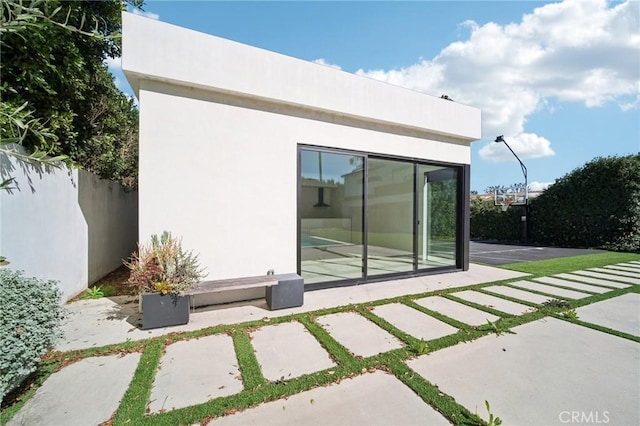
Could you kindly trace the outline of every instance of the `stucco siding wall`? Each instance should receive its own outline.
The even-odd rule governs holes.
[[[231,105],[218,102],[233,101],[200,90],[178,87],[158,82],[142,81],[140,88],[140,240],[147,241],[151,234],[168,230],[183,237],[184,245],[198,252],[209,273],[208,280],[265,274],[270,268],[279,273],[295,272],[297,251],[297,144],[306,144],[462,164],[471,162],[469,145],[447,143],[344,125],[268,111],[265,107],[249,103],[245,106]]]
[[[24,271],[25,275],[47,280],[58,280],[62,295],[62,302],[66,301],[109,272],[121,265],[121,258],[128,256],[135,248],[137,237],[137,193],[124,191],[119,184],[103,180],[87,172],[64,168],[46,170],[31,166],[23,167],[13,159],[0,154],[3,170],[10,171],[10,175],[16,178],[18,188],[10,191],[0,190],[0,253],[12,263],[5,267]]]

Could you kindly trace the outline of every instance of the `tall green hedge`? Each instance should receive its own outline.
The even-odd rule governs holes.
[[[619,251],[640,251],[640,154],[621,157],[597,158],[561,178],[531,202],[531,232],[535,243],[574,247],[596,247]]]
[[[530,200],[529,213],[529,241],[538,244],[569,247],[602,248],[615,251],[640,252],[640,155],[635,154],[621,157],[597,158],[559,179],[539,196]],[[494,206],[491,200],[476,199],[471,201],[471,238],[476,239],[486,239],[504,241],[519,241],[521,237],[521,221],[522,209],[518,207],[511,207],[504,213]]]
[[[521,217],[523,213],[522,207],[510,207],[507,211],[503,212],[500,208],[495,206],[492,200],[488,200],[475,197],[471,199],[470,214],[470,230],[472,239],[489,240],[494,240],[508,242],[516,242],[521,240],[522,232],[522,228]]]

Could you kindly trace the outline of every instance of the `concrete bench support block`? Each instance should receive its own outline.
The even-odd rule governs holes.
[[[304,279],[296,274],[292,273],[290,274],[280,274],[275,276],[278,280],[278,285],[267,287],[266,292],[266,298],[267,304],[270,310],[275,310],[302,306],[304,297]]]

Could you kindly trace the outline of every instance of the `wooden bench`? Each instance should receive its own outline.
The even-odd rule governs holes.
[[[190,296],[190,304],[193,310],[195,310],[195,297],[199,295],[216,293],[234,290],[241,290],[262,287],[266,288],[265,296],[267,304],[270,310],[276,310],[302,306],[304,298],[304,281],[302,277],[294,273],[269,275],[201,282],[197,287],[184,293]]]
[[[262,276],[259,276],[220,280],[206,281],[201,282],[198,286],[183,293],[190,296],[192,309],[195,309],[195,305],[194,301],[196,296],[199,295],[223,292],[227,291],[248,289],[260,287],[271,287],[279,284],[278,278],[274,275],[266,275]]]

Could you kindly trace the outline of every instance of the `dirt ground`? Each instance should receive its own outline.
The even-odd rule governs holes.
[[[129,295],[136,295],[137,291],[135,287],[127,283],[129,276],[129,271],[125,266],[121,266],[90,286],[90,288],[95,287],[101,287],[105,297]],[[81,298],[81,294],[73,300]]]

